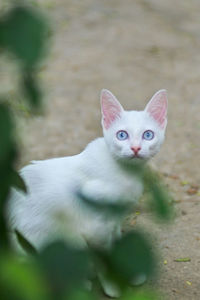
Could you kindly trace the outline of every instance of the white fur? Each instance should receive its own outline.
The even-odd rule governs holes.
[[[141,163],[156,154],[159,150],[164,138],[164,129],[159,127],[159,124],[150,116],[146,110],[142,111],[124,111],[122,108],[121,113],[108,129],[103,128],[104,138],[99,138],[91,142],[82,153],[69,157],[58,158],[41,161],[35,161],[21,170],[21,175],[25,180],[28,190],[27,196],[22,192],[13,189],[7,211],[9,224],[12,229],[16,228],[39,250],[48,240],[62,238],[71,242],[80,247],[85,247],[88,242],[96,246],[109,248],[116,236],[120,234],[120,224],[122,220],[107,215],[102,211],[95,211],[86,205],[82,199],[78,196],[79,193],[96,201],[102,201],[106,199],[114,203],[120,199],[125,202],[137,202],[143,191],[142,181],[136,176],[134,177],[121,168],[119,161],[127,160],[132,164],[136,162]],[[124,141],[119,141],[116,137],[117,130],[126,130],[129,134],[129,139]],[[143,132],[149,129],[155,131],[155,138],[150,141],[142,139]],[[131,147],[135,145],[140,145],[141,149],[139,153],[141,157],[135,158]],[[110,97],[113,97],[111,93],[106,91]],[[113,98],[114,106],[117,100]]]
[[[76,156],[37,161],[32,163],[21,170],[21,175],[24,179],[28,188],[28,196],[19,191],[13,190],[11,200],[9,203],[9,217],[12,227],[17,229],[38,248],[50,238],[56,238],[61,237],[76,243],[82,243],[82,237],[93,244],[106,247],[110,245],[114,232],[118,230],[116,220],[109,219],[99,212],[97,212],[85,205],[84,201],[77,196],[78,192],[96,201],[100,201],[104,199],[108,199],[113,202],[120,198],[129,201],[137,201],[141,195],[143,187],[141,183],[137,177],[133,178],[121,170],[120,166],[112,156],[103,138],[98,138],[89,144],[83,152]]]

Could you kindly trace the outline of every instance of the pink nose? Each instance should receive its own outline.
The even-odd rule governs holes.
[[[141,149],[141,147],[137,146],[135,147],[131,147],[131,149],[134,153],[136,156],[138,153]]]

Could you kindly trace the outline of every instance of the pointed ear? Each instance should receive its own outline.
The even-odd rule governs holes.
[[[158,93],[157,91],[147,105],[145,109],[150,115],[150,116],[154,118],[157,123],[164,129],[166,125],[167,121],[167,107],[168,103],[167,98],[167,94],[166,90],[159,90]]]
[[[111,126],[111,125],[116,119],[120,118],[124,110],[123,109],[121,105],[113,94],[109,91],[105,89],[104,88],[101,92],[101,105],[102,119],[102,123],[106,130],[107,129]]]

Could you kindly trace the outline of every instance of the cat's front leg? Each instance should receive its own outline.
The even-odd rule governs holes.
[[[142,285],[146,282],[147,278],[147,275],[144,273],[140,273],[131,280],[130,285],[134,286],[138,286]]]
[[[93,201],[100,202],[107,202],[113,203],[119,199],[119,190],[108,184],[100,180],[90,180],[83,185],[81,191],[80,196]],[[105,223],[101,225],[106,228],[105,233],[101,232],[101,237],[99,241],[98,234],[95,234],[94,238],[92,242],[96,247],[100,246],[99,247],[107,250],[111,248],[112,244],[115,239],[119,239],[121,236],[121,227],[119,222],[114,224],[108,225],[105,227]],[[120,297],[121,293],[120,287],[112,280],[105,275],[104,272],[98,271],[97,274],[103,290],[106,295],[112,298],[116,298]],[[102,239],[102,235],[106,237]]]
[[[81,189],[80,194],[81,195],[87,199],[98,201],[109,200],[109,202],[113,202],[119,198],[119,192],[116,187],[101,180],[95,179],[94,180],[90,180],[83,184],[83,185]]]

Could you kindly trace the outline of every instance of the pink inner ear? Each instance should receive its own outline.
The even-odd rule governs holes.
[[[101,98],[102,110],[103,118],[103,122],[105,129],[108,129],[115,120],[120,117],[122,112],[122,108],[120,104],[112,94],[108,91],[103,91],[102,94]]]
[[[147,106],[147,112],[158,122],[161,127],[164,127],[166,119],[167,109],[167,98],[166,91],[162,90],[164,91],[157,92],[153,97]]]

